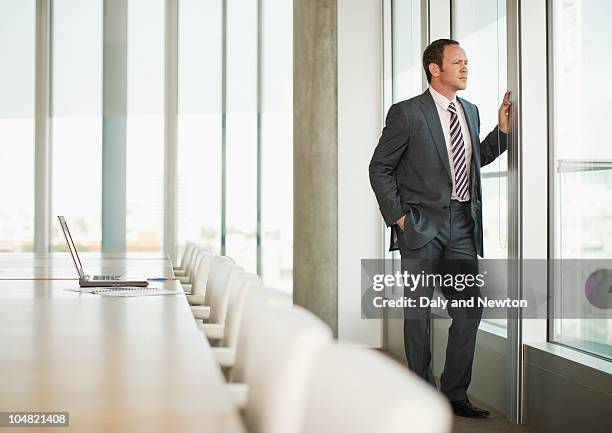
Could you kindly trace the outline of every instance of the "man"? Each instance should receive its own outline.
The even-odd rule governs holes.
[[[474,273],[477,269],[477,255],[483,256],[482,201],[480,168],[490,163],[506,149],[511,126],[509,92],[506,92],[498,113],[498,125],[483,141],[479,142],[480,120],[477,106],[455,95],[467,87],[468,71],[466,54],[457,41],[449,39],[433,41],[423,53],[423,66],[430,86],[423,94],[391,106],[386,119],[386,124],[369,166],[370,181],[386,224],[391,227],[391,250],[399,249],[402,259],[402,271],[416,273],[422,271],[435,274],[453,264],[453,273]],[[440,380],[441,390],[450,401],[455,414],[467,417],[486,417],[490,413],[472,405],[467,398],[467,389],[470,382],[476,335],[483,309],[451,308],[449,301],[448,313],[453,320],[449,332],[445,367]],[[404,345],[409,368],[434,386],[429,343],[429,325],[430,309],[406,308],[404,324]],[[480,297],[478,286],[464,291],[443,290],[445,297]],[[420,286],[412,290],[405,289],[406,296],[433,296],[433,287]]]

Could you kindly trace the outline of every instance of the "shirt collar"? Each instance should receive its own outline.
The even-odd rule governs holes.
[[[429,90],[436,104],[445,111],[449,109],[448,108],[451,102],[453,102],[456,108],[458,107],[458,102],[456,96],[454,97],[452,101],[448,100],[445,96],[438,92],[430,86],[429,85]]]

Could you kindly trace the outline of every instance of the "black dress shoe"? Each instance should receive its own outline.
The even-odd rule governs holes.
[[[475,407],[467,400],[455,401],[451,401],[451,405],[453,410],[453,413],[458,416],[472,418],[484,418],[490,415],[489,411]]]

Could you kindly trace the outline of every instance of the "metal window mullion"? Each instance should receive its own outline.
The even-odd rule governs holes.
[[[257,0],[257,82],[256,87],[257,106],[256,141],[256,157],[257,161],[256,174],[256,207],[256,266],[258,275],[262,275],[262,222],[261,218],[262,204],[262,126],[263,96],[262,92],[263,84],[262,70],[263,50],[263,16],[262,0]]]
[[[421,52],[424,52],[425,48],[428,46],[431,41],[430,28],[431,28],[430,19],[430,4],[429,0],[421,0]],[[423,71],[422,76],[422,90],[425,91],[429,85],[426,75]]]
[[[393,10],[393,0],[382,0],[380,9],[382,26],[381,51],[381,57],[380,61],[381,67],[381,112],[380,122],[381,130],[385,120],[385,114],[392,103],[393,95],[393,28],[392,24]],[[379,230],[382,231],[380,245],[380,257],[387,260],[387,242],[386,227],[382,219],[379,224]],[[383,325],[381,331],[381,339],[383,343],[383,347],[389,347],[389,339],[388,326]],[[393,273],[393,261],[383,260],[382,272],[387,273]],[[385,308],[383,311],[383,320],[388,323],[388,314]],[[392,252],[389,257],[393,258]]]
[[[454,38],[454,32],[455,34],[453,22],[454,18],[453,10],[454,8],[454,0],[449,0],[449,35],[451,39]]]
[[[221,247],[221,255],[226,255],[226,221],[227,217],[226,200],[227,183],[226,178],[227,152],[227,60],[227,0],[222,0],[222,32],[221,63],[221,155],[221,225],[220,229]]]
[[[521,261],[523,256],[522,245],[522,165],[521,136],[522,132],[521,117],[521,72],[520,0],[507,0],[507,18],[508,88],[512,90],[513,115],[512,140],[508,147],[508,177],[507,188],[510,211],[508,215],[508,256],[509,260],[508,291],[509,297],[515,299],[523,299],[522,288],[522,270]],[[521,424],[523,420],[523,383],[522,312],[518,310],[509,310],[507,326],[508,370],[508,390],[507,417],[516,423]]]
[[[381,103],[382,107],[380,120],[381,130],[384,125],[386,112],[393,102],[393,7],[394,0],[383,0],[381,5],[382,35],[381,41],[382,45],[381,54],[381,69],[382,67],[381,75],[382,79],[381,86]],[[388,246],[386,241],[387,237],[385,222],[381,220],[380,229],[382,231],[381,242],[381,257],[387,258],[387,250]],[[393,260],[391,263],[391,269],[385,269],[385,272],[393,272]],[[389,256],[393,259],[393,252]],[[385,261],[385,267],[389,262]]]
[[[49,134],[50,122],[50,49],[51,27],[51,5],[50,0],[36,0],[36,31],[35,54],[35,108],[34,131],[35,148],[34,225],[34,252],[41,254],[48,252],[50,247],[50,221],[51,204],[50,191],[51,169],[50,164],[51,154]]]
[[[163,247],[165,252],[173,263],[176,262],[177,228],[177,205],[178,201],[177,194],[178,189],[177,168],[177,126],[178,104],[178,0],[166,0],[165,11],[165,25],[164,94],[165,98],[164,119],[164,228]]]
[[[547,23],[547,51],[548,108],[548,141],[547,145],[548,155],[548,247],[547,258],[552,259],[552,266],[549,261],[548,276],[548,288],[547,293],[552,302],[548,302],[547,313],[546,341],[554,341],[554,321],[555,303],[557,299],[554,287],[557,280],[554,263],[556,258],[563,258],[556,253],[559,243],[556,234],[557,227],[561,227],[559,220],[561,216],[556,210],[557,198],[562,196],[556,194],[557,188],[561,188],[557,178],[556,165],[556,138],[555,134],[556,128],[556,95],[555,88],[556,84],[555,69],[555,33],[556,29],[555,20],[554,0],[547,0],[547,9],[546,13]]]

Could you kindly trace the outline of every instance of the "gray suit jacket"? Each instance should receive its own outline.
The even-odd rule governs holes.
[[[423,94],[391,106],[388,112],[385,126],[369,166],[370,181],[386,224],[392,227],[390,250],[398,249],[397,237],[402,236],[408,249],[418,249],[433,239],[449,216],[449,210],[452,188],[450,164],[444,135],[435,103],[430,93],[427,89]],[[483,257],[482,200],[480,168],[490,163],[506,150],[509,137],[496,127],[483,141],[479,141],[480,125],[479,111],[475,105],[459,97],[457,99],[464,109],[472,143],[472,156],[470,172],[470,199],[471,214],[475,224],[473,234],[477,254]],[[401,232],[395,223],[402,215],[406,215],[405,231]]]

